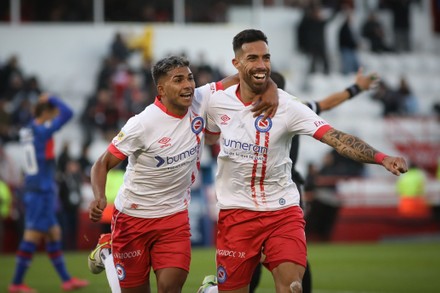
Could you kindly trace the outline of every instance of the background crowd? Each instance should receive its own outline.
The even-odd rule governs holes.
[[[123,33],[117,32],[111,44],[102,44],[108,47],[108,54],[102,58],[101,65],[96,75],[95,88],[84,100],[84,106],[78,114],[83,137],[83,144],[79,156],[72,156],[68,141],[63,145],[62,152],[58,154],[59,216],[65,232],[64,242],[67,249],[76,249],[76,243],[81,205],[89,188],[91,162],[88,149],[95,139],[111,140],[126,120],[152,103],[156,94],[150,72],[154,59],[151,55],[144,54]],[[326,75],[339,69],[343,75],[356,72],[362,64],[358,54],[360,50],[366,50],[374,54],[395,54],[408,53],[413,50],[409,34],[411,27],[410,14],[412,9],[418,9],[419,1],[377,1],[377,5],[363,21],[360,31],[352,27],[352,12],[354,1],[286,1],[284,5],[303,9],[303,19],[294,29],[298,38],[297,52],[309,57],[308,74],[321,72]],[[22,175],[17,165],[3,150],[4,145],[18,140],[18,130],[29,122],[32,116],[32,107],[41,93],[52,89],[40,86],[39,77],[26,74],[26,64],[21,63],[19,55],[0,56],[0,213],[0,240],[6,219],[19,232],[22,228]],[[353,163],[333,151],[324,156],[322,167],[310,163],[306,180],[305,190],[311,212],[307,231],[320,240],[329,240],[340,203],[335,195],[335,184],[342,178],[365,176],[363,165]],[[91,1],[45,1],[43,6],[38,1],[22,0],[22,16],[24,21],[35,22],[87,22],[92,20]],[[410,76],[401,75],[399,85],[393,88],[387,80],[387,76],[383,76],[379,84],[370,94],[370,100],[381,104],[383,117],[407,117],[419,114],[419,98],[411,88]],[[105,21],[162,22],[172,22],[172,1],[129,1],[107,0],[105,4]],[[251,1],[242,1],[187,0],[186,19],[190,22],[227,22],[227,7],[233,5],[249,5]],[[341,64],[338,69],[332,68],[328,59],[325,38],[325,28],[338,14],[345,18],[338,31],[338,40]],[[225,75],[219,68],[207,63],[202,56],[190,61],[197,85],[222,79]],[[388,37],[376,12],[384,9],[392,12],[392,38]],[[0,1],[0,20],[8,21],[8,1]],[[142,54],[142,65],[134,68],[127,60],[134,54]],[[432,115],[440,115],[440,103],[432,104]],[[205,174],[212,173],[212,165],[205,168]],[[274,1],[263,1],[266,6],[274,5]],[[433,29],[440,33],[437,19]]]

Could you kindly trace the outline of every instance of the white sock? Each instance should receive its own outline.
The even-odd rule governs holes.
[[[114,264],[112,254],[109,255],[109,256],[105,258],[104,262],[105,270],[109,285],[112,293],[121,293],[121,289],[119,283],[119,282]]]

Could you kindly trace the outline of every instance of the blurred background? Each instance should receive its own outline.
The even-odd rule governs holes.
[[[435,0],[365,1],[226,0],[222,1],[208,0],[5,0],[0,2],[0,212],[0,253],[13,253],[17,247],[23,227],[21,155],[17,140],[18,129],[29,122],[32,106],[41,92],[55,93],[75,109],[75,119],[56,136],[59,175],[59,212],[64,231],[65,250],[87,250],[95,246],[98,235],[108,229],[108,222],[93,224],[88,220],[87,208],[92,197],[89,174],[91,166],[126,120],[152,102],[156,94],[150,73],[151,65],[164,56],[171,54],[186,55],[191,62],[198,86],[235,73],[232,63],[232,37],[245,28],[262,29],[268,37],[272,58],[272,69],[281,72],[287,79],[286,90],[302,100],[319,100],[352,84],[359,66],[366,72],[377,72],[381,78],[374,88],[362,93],[343,105],[322,115],[333,127],[358,136],[385,153],[404,156],[414,169],[422,174],[402,181],[379,166],[356,164],[339,156],[324,145],[308,137],[301,140],[297,169],[305,179],[308,220],[307,232],[310,242],[375,242],[388,240],[423,239],[440,241],[440,2]],[[212,246],[214,242],[216,214],[213,175],[215,171],[215,149],[206,148],[199,180],[195,183],[190,209],[193,246]],[[401,198],[408,195],[423,198],[425,208],[404,213],[399,208]],[[110,174],[108,196],[115,196],[122,178],[124,165]]]

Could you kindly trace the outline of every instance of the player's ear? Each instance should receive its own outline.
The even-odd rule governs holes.
[[[159,96],[163,96],[164,94],[164,86],[162,84],[158,84],[156,88],[157,88],[157,91]]]
[[[233,58],[232,61],[233,66],[237,69],[238,69],[240,63],[238,59],[237,58]]]

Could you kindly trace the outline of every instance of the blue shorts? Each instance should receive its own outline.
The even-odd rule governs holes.
[[[42,232],[48,232],[50,228],[58,224],[56,216],[56,207],[55,203],[57,198],[53,191],[48,191],[46,192],[26,192],[24,196],[25,210],[25,229],[36,230]]]

